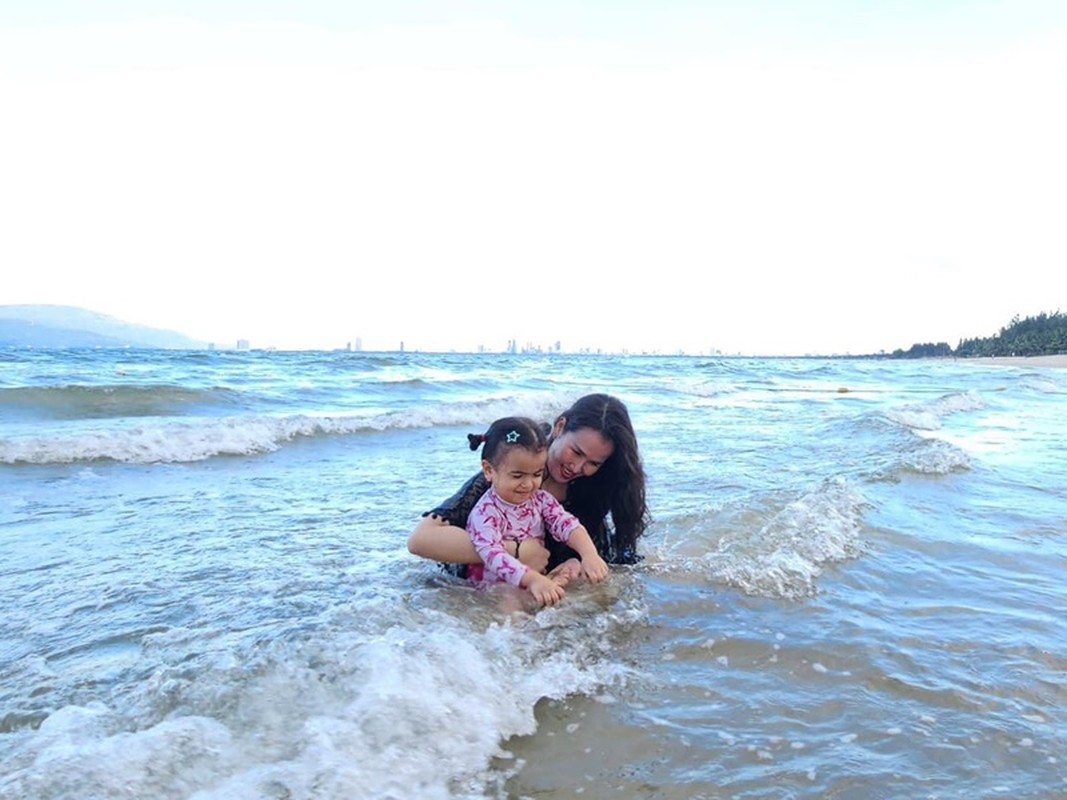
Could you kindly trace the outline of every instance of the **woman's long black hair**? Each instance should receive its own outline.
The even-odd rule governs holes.
[[[636,543],[650,522],[646,499],[646,479],[635,433],[626,406],[615,397],[605,394],[590,394],[579,399],[556,419],[564,419],[563,433],[588,428],[599,432],[614,445],[613,453],[593,476],[574,479],[568,487],[567,506],[583,522],[602,556],[611,563],[630,564],[637,562]],[[614,530],[608,528],[605,518],[609,512]]]

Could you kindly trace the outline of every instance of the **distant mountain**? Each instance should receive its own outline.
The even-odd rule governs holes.
[[[177,332],[128,323],[109,316],[78,307],[55,305],[0,305],[0,347],[70,348],[75,347],[187,349],[203,349],[207,345]]]

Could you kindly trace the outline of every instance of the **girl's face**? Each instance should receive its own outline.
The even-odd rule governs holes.
[[[498,495],[507,502],[518,505],[527,501],[541,487],[545,472],[545,466],[548,455],[547,451],[534,452],[520,446],[512,446],[495,467],[484,459],[482,463],[484,475],[492,484]]]
[[[611,456],[615,448],[613,442],[598,431],[591,428],[579,428],[573,431],[564,432],[566,420],[562,418],[557,421],[553,431],[553,438],[548,451],[547,470],[552,479],[558,483],[565,484],[577,478],[590,476],[596,473]]]

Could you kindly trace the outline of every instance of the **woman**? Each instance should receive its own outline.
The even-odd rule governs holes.
[[[616,398],[605,394],[590,394],[579,399],[556,419],[550,434],[546,476],[542,486],[584,525],[602,558],[611,564],[633,564],[639,559],[635,547],[648,523],[644,472],[635,435],[626,406]],[[471,510],[489,486],[481,471],[449,499],[426,514],[409,537],[408,548],[412,554],[442,562],[461,565],[482,563],[464,527]],[[524,564],[538,571],[552,570],[577,555],[569,548],[548,538],[548,550],[534,542],[524,542],[516,555]],[[610,513],[612,526],[606,521]]]

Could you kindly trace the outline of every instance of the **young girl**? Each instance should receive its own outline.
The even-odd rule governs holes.
[[[485,434],[468,436],[472,451],[482,445],[482,471],[490,486],[472,510],[467,521],[468,534],[484,566],[471,566],[467,576],[477,583],[504,581],[529,590],[540,604],[552,605],[560,601],[565,593],[562,584],[527,567],[505,550],[504,541],[515,541],[517,554],[526,540],[544,538],[546,528],[555,540],[567,545],[577,553],[581,561],[580,573],[596,584],[607,578],[608,568],[586,530],[572,514],[568,513],[552,495],[541,489],[548,455],[547,432],[531,419],[509,416],[495,421]]]

